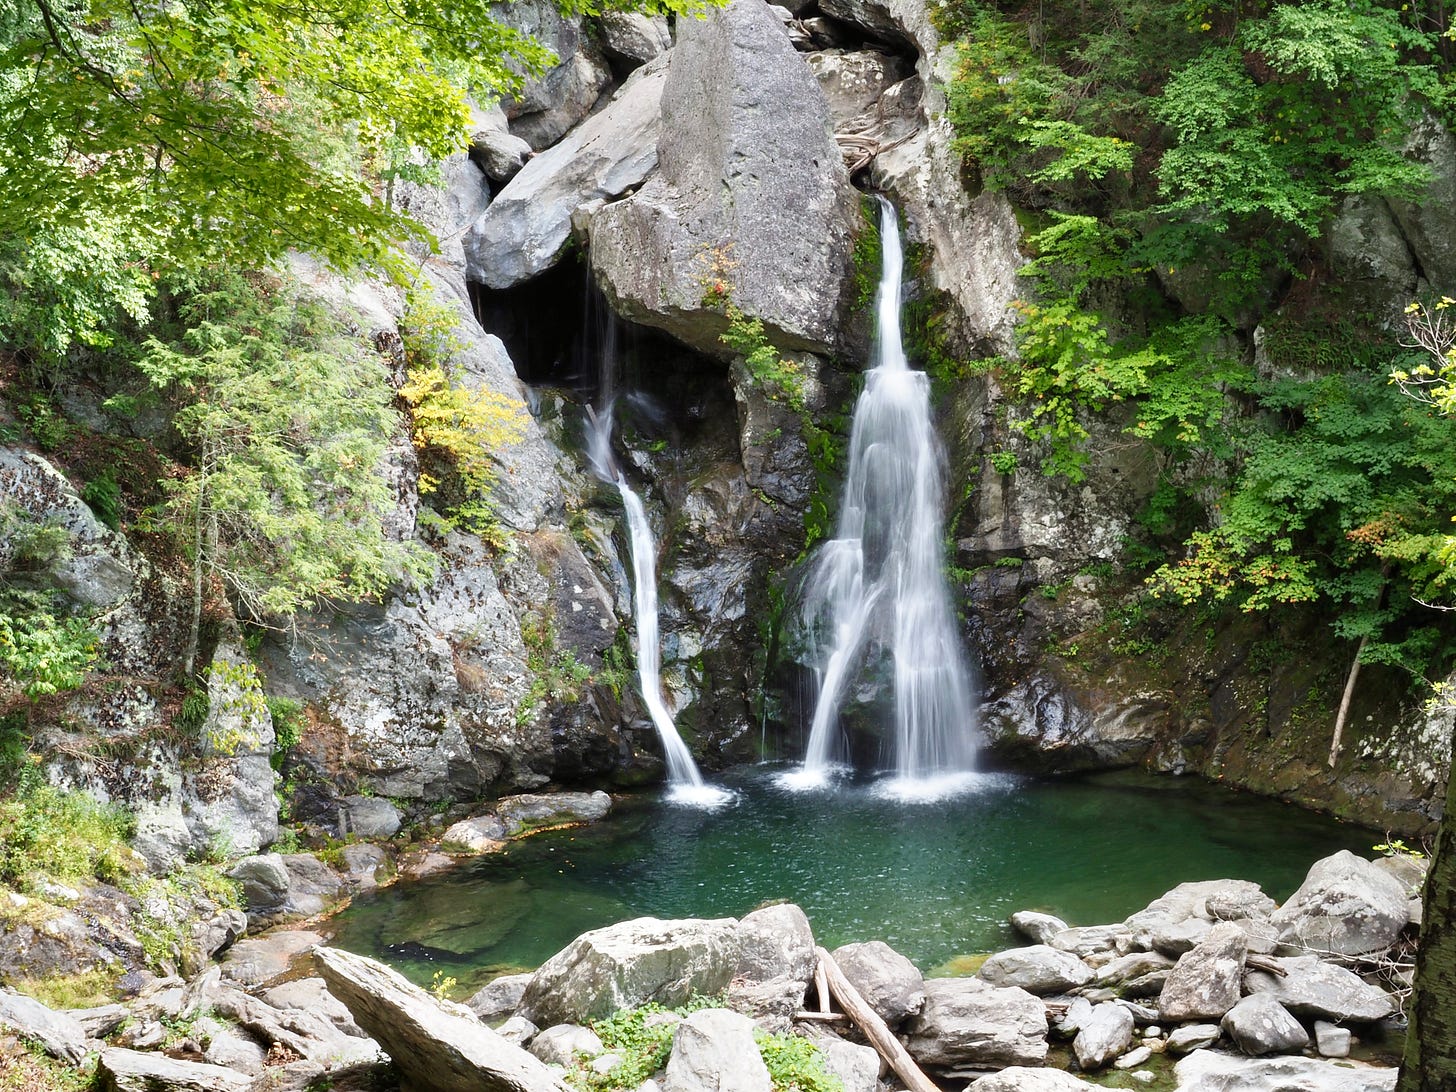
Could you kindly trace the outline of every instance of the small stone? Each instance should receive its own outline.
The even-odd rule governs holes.
[[[1162,1029],[1157,1025],[1150,1025],[1143,1030],[1143,1038],[1161,1038],[1162,1034]]]
[[[1166,1051],[1171,1054],[1185,1054],[1212,1046],[1221,1037],[1221,1028],[1216,1024],[1188,1024],[1173,1030],[1167,1038]]]
[[[540,1030],[536,1025],[523,1017],[513,1016],[507,1020],[495,1029],[498,1035],[515,1045],[523,1047],[527,1046]]]
[[[1113,1063],[1114,1067],[1120,1070],[1132,1069],[1147,1062],[1152,1056],[1153,1052],[1148,1046],[1140,1046],[1123,1055]]]
[[[1245,997],[1228,1011],[1220,1024],[1245,1054],[1253,1056],[1294,1053],[1301,1051],[1310,1043],[1308,1034],[1296,1019],[1268,993],[1256,993]]]
[[[1324,1020],[1317,1020],[1314,1024],[1316,1047],[1321,1056],[1329,1058],[1343,1058],[1349,1056],[1351,1044],[1351,1033],[1349,1029],[1343,1028]]]
[[[1112,1004],[1097,1005],[1092,1014],[1085,1022],[1073,1043],[1073,1050],[1080,1068],[1087,1070],[1099,1068],[1126,1051],[1131,1044],[1134,1026],[1133,1015],[1123,1007]]]

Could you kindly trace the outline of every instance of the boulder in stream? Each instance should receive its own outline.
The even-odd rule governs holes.
[[[996,986],[1016,986],[1038,995],[1061,993],[1086,984],[1094,978],[1094,972],[1081,960],[1072,954],[1041,944],[998,952],[988,958],[977,973],[980,978]]]
[[[1314,863],[1301,887],[1270,917],[1280,931],[1281,948],[1294,954],[1306,951],[1338,955],[1361,955],[1385,950],[1396,940],[1410,919],[1406,887],[1395,877],[1372,862],[1345,850]]]
[[[1309,1036],[1300,1023],[1268,993],[1255,993],[1243,998],[1225,1014],[1220,1025],[1243,1053],[1253,1056],[1278,1053],[1297,1053],[1309,1045]]]

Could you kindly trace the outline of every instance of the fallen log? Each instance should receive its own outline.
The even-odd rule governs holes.
[[[850,983],[827,950],[817,947],[816,953],[834,999],[905,1085],[908,1092],[939,1092],[938,1088],[925,1074],[888,1027]]]

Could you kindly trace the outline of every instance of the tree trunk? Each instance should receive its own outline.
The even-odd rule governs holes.
[[[1342,736],[1361,666],[1361,657],[1368,642],[1368,635],[1362,637],[1357,648],[1353,662],[1350,668],[1335,722],[1328,762],[1331,769],[1335,768],[1342,749]]]
[[[1456,753],[1453,762],[1435,855],[1427,875],[1414,990],[1408,1005],[1409,1026],[1397,1092],[1449,1092],[1456,1087]]]

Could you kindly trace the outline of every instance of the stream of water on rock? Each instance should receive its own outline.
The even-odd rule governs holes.
[[[879,786],[879,792],[906,799],[936,799],[973,785],[977,727],[972,695],[972,674],[963,651],[943,567],[941,451],[931,419],[928,376],[908,367],[900,326],[903,255],[896,212],[886,199],[879,197],[882,270],[877,292],[876,355],[853,413],[848,468],[835,537],[821,547],[803,595],[805,627],[820,686],[803,767],[783,779],[786,787],[822,787],[843,767],[844,745],[838,721],[841,700],[857,671],[883,654],[892,657],[895,714],[893,777]]]
[[[683,808],[653,793],[618,798],[613,814],[595,827],[543,832],[438,876],[361,895],[334,923],[337,945],[383,959],[424,985],[439,971],[470,989],[499,974],[538,966],[583,931],[646,914],[665,918],[739,916],[767,900],[788,899],[805,908],[820,942],[831,948],[850,941],[884,940],[929,972],[960,955],[1011,947],[1008,914],[1020,909],[1044,909],[1078,925],[1120,921],[1182,881],[1227,878],[1256,880],[1274,899],[1288,899],[1315,860],[1343,848],[1367,855],[1382,836],[1286,805],[1195,779],[1125,773],[1064,782],[985,773],[978,788],[936,808],[877,796],[873,780],[842,780],[834,793],[790,792],[777,783],[776,770],[757,767],[728,773],[724,783],[738,794],[734,805],[717,810]]]

